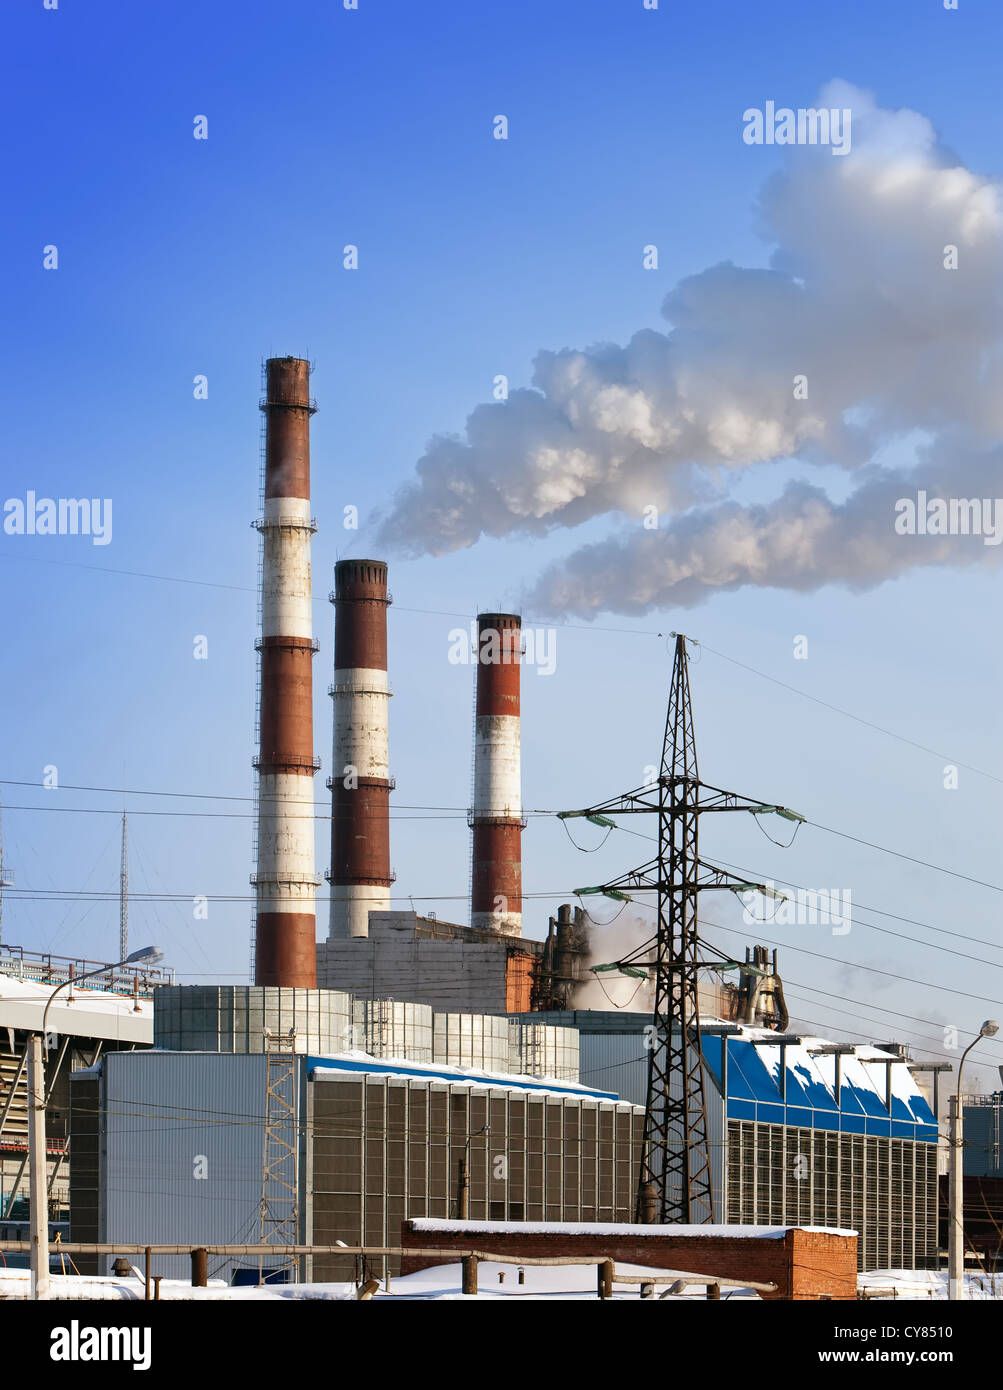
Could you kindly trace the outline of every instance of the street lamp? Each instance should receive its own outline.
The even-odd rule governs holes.
[[[953,1300],[965,1300],[963,1253],[964,1224],[962,1157],[963,1141],[963,1117],[961,1101],[963,1067],[968,1054],[982,1038],[994,1036],[999,1030],[999,1024],[994,1020],[987,1020],[981,1027],[979,1032],[962,1054],[959,1065],[956,1090],[949,1096],[949,1135],[950,1157],[949,1198],[948,1271],[949,1278],[948,1299]]]
[[[468,1216],[469,1176],[469,1155],[472,1138],[480,1135],[490,1133],[490,1126],[486,1123],[482,1128],[468,1136],[464,1148],[464,1154],[459,1166],[458,1197],[458,1219],[464,1222]]]
[[[106,965],[60,984],[51,992],[43,1011],[41,1033],[31,1033],[28,1043],[30,1116],[29,1138],[30,1266],[32,1299],[44,1300],[49,1298],[49,1254],[47,1168],[45,1140],[45,1119],[46,1107],[43,1042],[47,1037],[47,1024],[49,1009],[56,995],[70,985],[128,964],[154,964],[163,958],[163,952],[153,945],[136,951],[112,965]]]

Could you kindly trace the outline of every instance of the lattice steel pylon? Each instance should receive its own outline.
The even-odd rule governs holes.
[[[296,1245],[299,1237],[299,1057],[295,1050],[295,1030],[284,1036],[277,1036],[265,1029],[265,1104],[259,1234],[259,1244],[274,1245],[280,1257],[282,1246]],[[298,1268],[298,1257],[285,1254],[273,1268]],[[263,1282],[266,1256],[259,1255],[259,1282]]]
[[[637,1189],[636,1220],[646,1222],[699,1224],[714,1221],[713,1183],[708,1139],[699,1026],[698,989],[699,951],[698,894],[709,889],[773,891],[770,885],[741,882],[698,857],[699,815],[712,811],[743,811],[755,814],[777,813],[797,822],[804,818],[784,807],[753,801],[699,781],[687,660],[686,636],[672,633],[676,642],[659,778],[654,785],[636,789],[584,810],[558,813],[561,818],[585,817],[600,825],[611,825],[608,815],[655,813],[658,817],[658,858],[606,884],[577,890],[580,895],[595,893],[629,901],[624,889],[633,888],[657,892],[657,924],[654,961],[655,993],[651,1035],[643,1147]]]
[[[685,640],[677,636],[658,787],[658,922],[655,957],[655,994],[646,1104],[644,1149],[638,1187],[636,1218],[641,1220],[652,1183],[661,1221],[701,1222],[715,1219],[699,1033],[697,873],[698,869],[699,781]]]

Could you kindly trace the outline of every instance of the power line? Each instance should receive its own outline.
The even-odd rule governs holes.
[[[999,1004],[1000,1000],[985,996],[979,996],[955,989],[940,982],[923,981],[879,968],[813,951],[765,937],[755,932],[760,941],[787,951],[803,954],[848,968],[874,973],[905,983],[913,984],[925,988],[935,988],[942,992],[951,993],[983,1003]],[[701,914],[700,924],[747,939],[749,933],[711,921]],[[632,899],[637,906],[654,911],[654,906],[639,899]]]
[[[747,664],[716,650],[701,642],[701,647],[713,655],[803,698],[888,737],[957,766],[999,783],[1003,783],[1003,777],[991,773],[974,765],[963,762],[877,724],[776,678]]]
[[[865,910],[911,925],[918,926],[936,933],[949,936],[975,944],[985,945],[993,949],[1003,950],[1003,943],[997,942],[944,928],[883,909],[871,904],[862,903],[858,905]],[[648,836],[617,823],[614,827],[623,833],[630,834],[654,843],[654,837]],[[804,886],[773,876],[770,881],[807,892],[811,891]],[[758,873],[721,859],[721,864],[744,874]],[[888,931],[874,924],[851,918],[859,925],[879,931]],[[956,952],[959,956],[976,960],[980,958],[964,957],[964,953]],[[914,942],[916,938],[903,936],[903,938]],[[934,943],[918,943],[933,947]],[[995,962],[985,962],[991,964]]]
[[[762,942],[785,950],[803,954],[848,968],[862,970],[896,980],[901,983],[907,983],[926,988],[934,988],[941,992],[953,994],[982,1003],[999,1004],[999,1000],[988,996],[981,996],[956,989],[940,982],[924,981],[875,967],[869,966],[784,943],[761,937]],[[745,937],[749,934],[714,923],[706,923],[716,929],[740,936]]]
[[[87,570],[124,577],[135,577],[155,581],[258,595],[257,587],[145,572],[113,568],[74,561],[58,561],[35,556],[3,554],[0,558],[11,561],[21,561]],[[653,629],[602,626],[593,624],[573,623],[547,619],[546,626],[579,631],[662,638],[663,634]],[[476,614],[454,610],[437,610],[394,604],[394,611],[422,615],[451,617],[471,622],[476,621]],[[311,602],[317,604],[326,603],[327,599],[320,595],[311,595]]]
[[[904,860],[994,891],[1003,892],[1003,886],[976,878],[930,862],[849,834],[809,820],[805,822],[815,828]]]
[[[146,796],[165,798],[236,801],[250,803],[254,801],[254,796],[183,792],[136,788],[129,789],[85,784],[72,784],[60,783],[58,787],[46,788],[36,780],[0,779],[0,786],[16,786],[48,791],[83,791],[129,797]],[[466,814],[468,808],[457,805],[425,805],[397,802],[399,809],[412,810],[454,812]],[[529,809],[524,814],[549,816],[555,813],[548,809]],[[328,806],[331,801],[327,799],[312,802],[316,806]]]
[[[992,968],[1003,969],[1003,962],[987,960],[934,942],[922,941],[914,936],[894,931],[849,914],[844,920],[850,925],[857,926],[908,941],[916,945],[940,951],[958,958],[988,965]],[[793,888],[798,892],[813,893],[816,897],[820,896],[819,890],[811,890],[802,885],[778,878],[772,878],[770,882]],[[930,930],[966,940],[971,940],[962,934],[935,927],[929,926]],[[744,874],[753,872],[722,860],[722,864]],[[985,943],[998,949],[1003,949],[1003,944]],[[759,919],[769,924],[774,918]],[[928,926],[921,922],[914,925]]]

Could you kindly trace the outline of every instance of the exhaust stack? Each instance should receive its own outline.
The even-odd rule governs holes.
[[[521,890],[521,836],[524,825],[521,804],[520,710],[521,619],[518,615],[491,613],[478,616],[474,777],[474,804],[469,817],[472,833],[471,926],[517,937],[522,935]]]
[[[327,780],[332,793],[331,893],[329,939],[369,936],[369,911],[390,909],[389,795],[393,785],[389,775],[387,645],[387,609],[391,601],[387,588],[387,565],[379,560],[342,560],[335,565],[335,591],[330,597],[336,608],[334,682],[328,689],[334,700],[334,730],[332,776]]]
[[[262,534],[261,635],[256,645],[260,653],[259,752],[254,761],[259,775],[257,867],[252,879],[256,889],[255,985],[262,986],[316,988],[315,877],[313,779],[320,762],[313,753],[312,661],[317,645],[312,635],[310,550],[315,525],[310,516],[310,418],[316,408],[309,395],[310,364],[301,358],[270,358],[266,364],[266,394],[261,406],[266,422],[264,514],[255,524]]]

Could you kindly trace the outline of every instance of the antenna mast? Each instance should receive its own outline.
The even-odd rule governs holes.
[[[4,859],[2,829],[2,804],[0,804],[0,943],[2,943],[3,892],[5,887],[12,887],[14,882],[13,875],[7,867]]]
[[[120,931],[119,960],[125,960],[129,953],[128,942],[128,851],[127,816],[123,809],[122,823],[121,865],[120,874]]]

